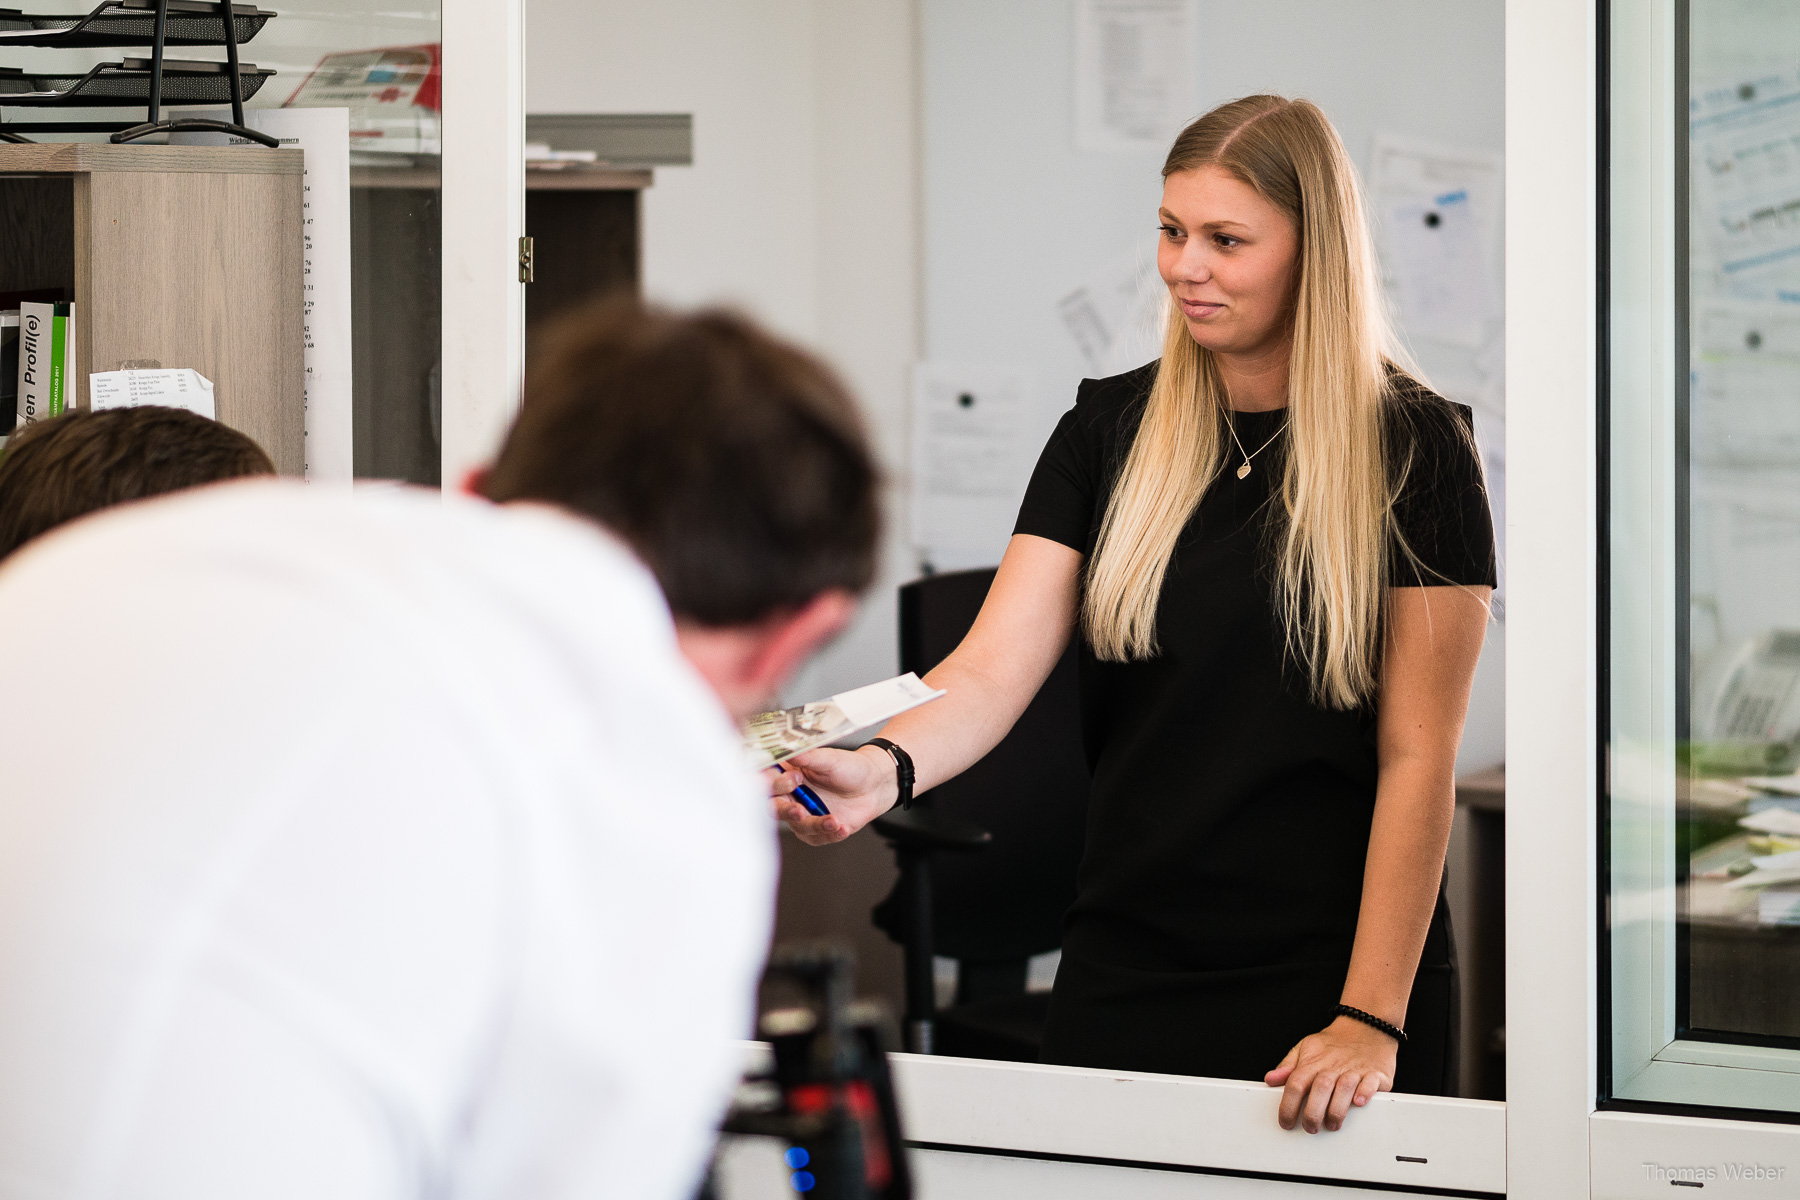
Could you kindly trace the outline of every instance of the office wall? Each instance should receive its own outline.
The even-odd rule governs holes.
[[[664,0],[533,0],[528,9],[528,112],[692,112],[695,119],[695,164],[659,170],[644,203],[644,289],[654,299],[680,304],[723,302],[738,307],[830,357],[863,400],[896,483],[902,460],[906,379],[917,343],[914,13],[908,0]],[[805,699],[893,673],[893,584],[911,564],[895,537],[864,618],[790,690]]]
[[[829,357],[863,402],[890,470],[890,509],[897,514],[908,370],[918,351],[915,8],[909,0],[531,0],[528,9],[528,112],[690,112],[695,120],[694,166],[661,169],[644,199],[643,277],[649,297],[674,304],[730,303]],[[863,989],[898,998],[898,952],[867,923],[867,908],[888,891],[894,873],[889,850],[872,835],[817,851],[784,836],[784,867],[777,936],[802,937],[837,932],[854,937]],[[902,535],[884,547],[882,572],[856,624],[788,689],[791,697],[806,700],[895,673],[894,588],[913,567]]]
[[[1044,428],[1069,401],[1084,367],[1055,318],[1054,301],[1133,238],[1151,234],[1160,156],[1077,156],[1070,135],[1071,0],[532,0],[528,12],[528,110],[535,112],[693,112],[695,166],[660,170],[644,204],[645,291],[674,303],[730,302],[831,357],[864,402],[895,484],[888,493],[894,519],[880,577],[856,625],[788,690],[792,699],[813,698],[896,670],[893,587],[916,571],[902,500],[909,366],[919,358],[1030,361],[1046,381],[1040,414]],[[1377,129],[1495,150],[1502,148],[1500,0],[1289,0],[1248,7],[1204,0],[1198,56],[1202,103],[1265,88],[1312,95],[1334,115],[1360,161]],[[787,845],[780,921],[783,935],[854,931],[868,989],[897,996],[897,956],[864,917],[893,877],[885,846],[866,836],[822,852]],[[1494,628],[1483,663],[1463,759],[1469,769],[1501,760],[1503,629]]]
[[[1038,430],[1046,434],[1088,370],[1054,305],[1128,247],[1152,254],[1162,155],[1078,153],[1073,138],[1074,0],[921,0],[924,353],[934,361],[991,363],[1029,370],[1036,387]],[[1266,91],[1312,98],[1332,117],[1359,167],[1366,169],[1376,134],[1402,135],[1459,148],[1503,151],[1503,0],[1281,0],[1263,5],[1201,0],[1195,53],[1198,81],[1195,114],[1234,97]],[[1459,767],[1466,772],[1498,764],[1504,757],[1504,625],[1494,624],[1483,656]],[[1416,350],[1428,374],[1446,379],[1468,376],[1474,354],[1418,341]]]

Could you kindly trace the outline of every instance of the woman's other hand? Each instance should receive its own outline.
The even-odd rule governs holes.
[[[1280,1065],[1264,1077],[1269,1086],[1285,1086],[1277,1117],[1282,1128],[1291,1130],[1297,1122],[1309,1133],[1339,1130],[1351,1106],[1363,1107],[1378,1092],[1391,1090],[1396,1067],[1398,1043],[1389,1035],[1351,1018],[1339,1016],[1327,1028],[1302,1040],[1285,1056]]]
[[[798,837],[810,845],[823,845],[843,840],[892,807],[899,795],[893,758],[877,746],[853,751],[819,749],[788,759],[782,771],[767,771],[776,816]],[[813,816],[791,794],[802,782],[813,788],[831,811],[829,816]]]

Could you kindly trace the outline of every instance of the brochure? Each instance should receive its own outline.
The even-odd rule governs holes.
[[[915,673],[910,673],[796,707],[757,714],[744,725],[746,749],[754,769],[763,769],[800,753],[837,742],[945,694],[924,684]]]

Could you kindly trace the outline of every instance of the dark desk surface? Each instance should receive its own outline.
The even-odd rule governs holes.
[[[1456,801],[1458,805],[1480,812],[1505,813],[1505,769],[1503,765],[1466,776],[1458,780],[1456,786]]]

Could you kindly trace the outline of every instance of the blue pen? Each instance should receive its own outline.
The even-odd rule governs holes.
[[[830,811],[814,790],[804,784],[799,784],[791,794],[811,815],[820,816],[830,815]],[[786,773],[785,768],[778,762],[774,767],[778,772]]]

